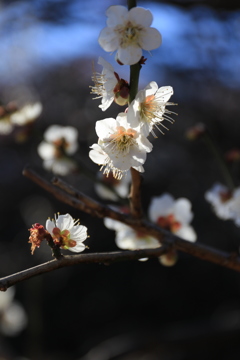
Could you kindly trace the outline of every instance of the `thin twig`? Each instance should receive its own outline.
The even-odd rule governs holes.
[[[152,249],[147,249],[131,251],[114,252],[102,253],[82,254],[78,255],[68,255],[61,258],[57,260],[55,259],[40,265],[27,269],[0,279],[0,291],[6,291],[9,287],[18,283],[25,280],[41,274],[65,267],[70,266],[77,264],[90,263],[99,263],[107,265],[117,262],[122,261],[133,260],[137,260],[143,258],[149,258],[158,257],[168,252],[170,247],[166,246],[163,246],[158,248]]]
[[[101,218],[108,217],[122,222],[137,230],[150,235],[158,239],[162,244],[174,247],[176,249],[196,257],[240,272],[240,258],[237,253],[227,253],[207,246],[199,243],[191,243],[180,238],[152,223],[144,220],[135,219],[128,215],[120,213],[87,197],[86,202],[93,208],[88,208],[84,203],[85,199],[85,195],[62,181],[63,180],[58,180],[55,184],[64,183],[65,190],[72,193],[79,194],[81,197],[82,202],[65,193],[65,197],[61,195],[60,200],[79,210],[87,212],[93,216],[97,216]],[[24,175],[28,177],[51,193],[57,198],[59,199],[59,192],[56,192],[57,189],[50,183],[46,186],[46,180],[41,178],[39,175],[28,167],[24,171]]]
[[[141,218],[143,214],[141,202],[141,188],[142,178],[140,173],[136,170],[132,168],[131,169],[132,182],[129,196],[130,206],[131,213],[134,218]]]

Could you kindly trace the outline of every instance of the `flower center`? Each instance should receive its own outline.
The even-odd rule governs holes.
[[[119,126],[116,133],[111,135],[110,138],[110,142],[112,145],[112,150],[120,152],[124,155],[128,153],[131,146],[133,146],[136,142],[135,138],[137,133],[136,131],[130,128],[126,130],[123,126]]]
[[[173,214],[170,214],[166,216],[160,216],[157,220],[157,224],[161,227],[169,231],[174,233],[178,231],[181,228],[182,224],[176,220]]]
[[[119,39],[120,45],[123,49],[126,48],[131,45],[137,46],[141,46],[139,44],[139,35],[141,31],[143,31],[144,28],[141,26],[136,24],[129,21],[127,21],[123,26],[121,25],[116,26],[115,29],[115,33],[116,31],[119,35]]]
[[[52,232],[53,234],[53,241],[58,244],[60,244],[61,247],[67,249],[70,247],[72,247],[76,246],[76,241],[71,239],[70,236],[70,232],[67,230],[63,230],[62,232],[59,228],[55,227]]]
[[[157,117],[157,113],[160,111],[162,111],[162,108],[155,99],[155,96],[153,95],[148,95],[142,103],[140,103],[140,111],[142,120],[147,122],[150,123],[151,123],[153,119]]]
[[[229,191],[221,191],[219,194],[220,198],[222,203],[226,203],[228,201],[232,198],[232,193],[229,189]]]

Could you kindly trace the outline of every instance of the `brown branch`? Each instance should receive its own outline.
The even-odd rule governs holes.
[[[131,251],[101,253],[99,253],[72,255],[65,256],[57,260],[55,259],[40,265],[19,272],[5,277],[0,279],[0,291],[6,291],[9,287],[27,279],[31,278],[35,276],[55,270],[61,268],[77,264],[90,263],[101,263],[107,265],[117,262],[122,261],[133,260],[137,260],[143,258],[149,258],[158,257],[164,254],[169,251],[169,246],[163,246],[158,248],[152,249],[147,249]]]
[[[129,196],[130,206],[131,213],[134,218],[142,218],[143,215],[141,201],[141,190],[142,178],[140,173],[136,170],[132,168],[131,169],[132,182]]]
[[[65,189],[66,193],[61,192],[61,196],[59,196],[59,190],[42,178],[28,167],[24,170],[24,175],[28,177],[33,181],[44,188],[61,201],[79,210],[87,212],[93,216],[97,216],[101,218],[108,217],[122,222],[137,230],[150,235],[158,239],[162,244],[174,247],[176,249],[196,257],[240,272],[240,258],[237,253],[230,254],[207,246],[199,243],[191,243],[180,238],[152,223],[145,220],[134,219],[134,218],[128,215],[120,213],[119,212],[99,203],[80,192],[59,179],[55,179],[54,184]],[[85,200],[88,205],[86,207]]]

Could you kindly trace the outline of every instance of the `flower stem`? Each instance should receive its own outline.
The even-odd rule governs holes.
[[[130,103],[134,100],[138,91],[139,73],[140,75],[141,65],[138,63],[135,64],[130,66],[130,86],[129,103]]]
[[[49,246],[51,247],[52,251],[52,256],[58,260],[62,258],[63,258],[63,254],[62,256],[59,246],[56,245],[53,240],[52,236],[49,233],[47,237],[46,235],[46,239]]]

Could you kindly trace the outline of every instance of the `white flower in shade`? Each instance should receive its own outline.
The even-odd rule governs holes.
[[[233,193],[225,186],[221,184],[217,183],[215,184],[214,184],[212,188],[205,193],[205,198],[212,206],[215,213],[220,219],[224,220],[233,219],[233,213],[231,209],[231,205],[233,204]]]
[[[136,231],[130,227],[118,221],[108,218],[104,218],[104,225],[109,229],[116,231],[116,236],[115,241],[117,246],[122,249],[127,250],[133,250],[144,249],[157,248],[161,246],[158,240],[155,238],[146,234]],[[147,258],[144,258],[140,260],[147,260]]]
[[[7,115],[1,118],[0,119],[0,135],[9,135],[13,130],[13,125],[10,120],[10,117]]]
[[[215,213],[220,219],[225,220],[233,220],[236,225],[240,227],[240,188],[236,188],[232,191],[224,185],[218,183],[213,185],[211,189],[205,193],[205,198],[212,206]]]
[[[120,113],[116,119],[110,118],[102,120],[96,122],[96,132],[99,138],[98,144],[93,145],[89,155],[93,162],[94,162],[105,167],[104,174],[109,174],[111,170],[115,179],[119,179],[132,167],[142,173],[144,170],[142,166],[146,159],[146,154],[152,150],[152,145],[145,136],[141,135],[138,129],[132,129],[130,124],[127,120],[127,115],[124,113]]]
[[[161,196],[152,198],[149,208],[149,216],[150,220],[157,224],[161,227],[188,241],[195,242],[197,237],[195,231],[189,224],[192,220],[193,214],[191,211],[191,204],[189,200],[185,198],[180,198],[176,200],[169,194],[166,193]]]
[[[114,89],[118,82],[118,80],[116,74],[112,65],[106,61],[101,57],[99,57],[98,62],[98,64],[102,65],[103,69],[101,74],[99,73],[94,73],[92,80],[93,80],[95,84],[96,85],[90,88],[92,88],[91,93],[99,95],[94,99],[101,98],[102,98],[101,103],[100,108],[104,111],[111,105],[114,100]]]
[[[149,51],[158,48],[162,43],[161,35],[158,30],[150,27],[153,20],[153,16],[149,10],[139,7],[134,7],[130,10],[120,5],[109,6],[106,12],[107,20],[107,26],[101,32],[98,40],[101,47],[108,52],[113,52],[117,50],[117,60],[126,65],[132,65],[138,62],[142,56],[142,49]]]
[[[39,102],[32,104],[28,104],[23,107],[12,114],[10,115],[10,119],[13,124],[15,125],[22,126],[32,122],[41,114],[42,110],[42,104]]]
[[[68,249],[74,252],[81,252],[85,249],[85,245],[83,243],[86,239],[88,237],[87,232],[87,228],[79,224],[79,220],[75,220],[68,214],[63,215],[58,215],[58,217],[55,216],[55,220],[48,219],[46,222],[46,230],[52,235],[54,243],[59,243],[63,249]]]
[[[11,336],[16,336],[26,327],[27,323],[27,316],[25,311],[20,303],[14,300],[15,291],[14,288],[10,288],[5,292],[0,292],[0,330],[4,335]]]
[[[44,134],[44,139],[39,145],[37,150],[39,155],[43,160],[43,165],[46,170],[51,170],[53,173],[61,175],[66,175],[76,169],[77,167],[76,163],[71,159],[67,156],[73,155],[77,151],[78,145],[77,140],[78,136],[78,132],[76,128],[69,126],[65,126],[53,125],[48,128]]]
[[[129,187],[131,180],[131,176],[129,172],[120,180],[115,179],[111,173],[107,176],[99,171],[98,176],[98,177],[101,182],[99,182],[95,183],[95,190],[99,197],[106,200],[117,201],[119,200],[119,195],[121,198],[125,198],[128,196],[129,192]]]
[[[156,127],[161,133],[163,133],[159,126],[163,127],[163,128],[168,130],[166,126],[162,124],[163,120],[166,120],[173,124],[174,120],[168,115],[174,113],[165,108],[168,105],[176,105],[173,103],[168,101],[173,93],[173,88],[170,86],[165,86],[158,89],[158,86],[156,82],[152,81],[143,90],[139,91],[135,98],[130,105],[128,109],[128,117],[132,119],[133,127],[140,125],[141,130],[144,135],[148,136],[150,132],[156,137],[156,136],[152,128]]]

